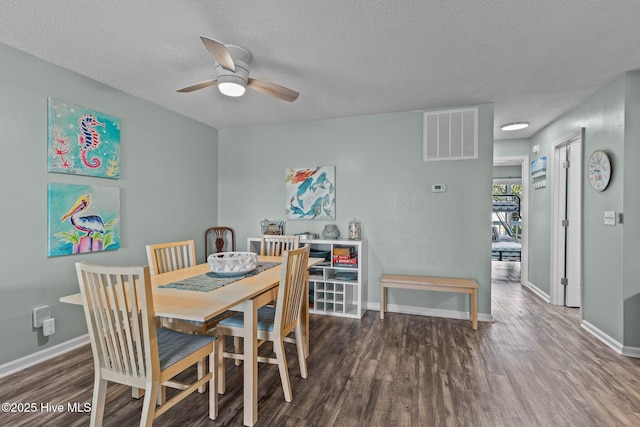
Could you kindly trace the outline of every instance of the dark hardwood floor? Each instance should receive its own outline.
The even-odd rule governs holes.
[[[308,362],[309,378],[300,379],[294,348],[288,352],[294,400],[290,404],[284,401],[276,365],[261,365],[259,376],[259,426],[640,426],[640,360],[619,356],[579,327],[579,310],[549,305],[515,282],[519,276],[519,264],[510,262],[494,262],[493,301],[494,323],[481,322],[478,331],[473,332],[468,321],[390,313],[381,322],[376,311],[368,311],[361,321],[313,315],[311,319],[311,352]],[[32,414],[0,413],[0,426],[79,426],[88,424],[89,414],[68,412],[67,404],[91,402],[93,370],[90,348],[86,346],[54,359],[0,380],[0,402],[35,403],[38,409]],[[242,425],[242,370],[227,360],[227,392],[220,396],[218,421],[208,420],[206,395],[192,395],[156,420],[158,426]],[[125,393],[109,404],[105,413],[105,426],[137,426],[142,402]],[[61,414],[40,409],[47,403],[65,406]]]

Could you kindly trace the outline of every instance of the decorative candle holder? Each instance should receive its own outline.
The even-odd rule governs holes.
[[[349,222],[348,230],[349,232],[348,238],[351,240],[360,240],[361,238],[361,223],[355,217],[353,220]]]

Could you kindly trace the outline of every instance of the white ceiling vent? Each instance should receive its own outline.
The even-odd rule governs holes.
[[[468,108],[466,109],[444,110],[424,113],[423,130],[423,161],[478,159],[477,150],[478,146],[477,139],[477,128],[478,108]]]

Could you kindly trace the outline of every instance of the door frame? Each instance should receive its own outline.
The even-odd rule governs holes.
[[[562,161],[559,157],[561,148],[577,141],[580,143],[581,151],[583,154],[584,148],[584,127],[577,131],[560,139],[552,144],[552,152],[549,169],[552,173],[551,204],[551,221],[550,228],[551,232],[550,275],[550,303],[556,305],[564,305],[564,289],[560,282],[560,270],[565,262],[560,263],[559,256],[564,255],[564,240],[559,225],[561,221],[559,208],[565,203],[560,200],[561,194],[559,174],[563,172]],[[579,190],[581,192],[580,203],[580,216],[583,217],[582,176],[581,172]],[[584,289],[583,282],[580,288],[580,316],[582,319],[582,312]],[[580,261],[581,276],[582,276],[583,260],[582,247],[580,247],[578,256]],[[583,234],[582,225],[582,219],[579,231],[582,237]],[[582,170],[582,154],[580,165]]]
[[[529,230],[528,221],[529,191],[530,182],[529,177],[530,164],[528,155],[522,155],[520,156],[502,156],[494,157],[493,162],[494,166],[511,164],[516,165],[520,164],[521,168],[522,184],[521,214],[522,236],[521,258],[520,263],[521,275],[520,282],[522,286],[528,284],[528,262]]]

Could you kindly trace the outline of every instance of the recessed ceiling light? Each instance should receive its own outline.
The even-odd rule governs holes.
[[[512,131],[524,129],[528,127],[530,123],[526,122],[512,122],[514,123],[509,123],[501,126],[501,130],[506,131]]]

